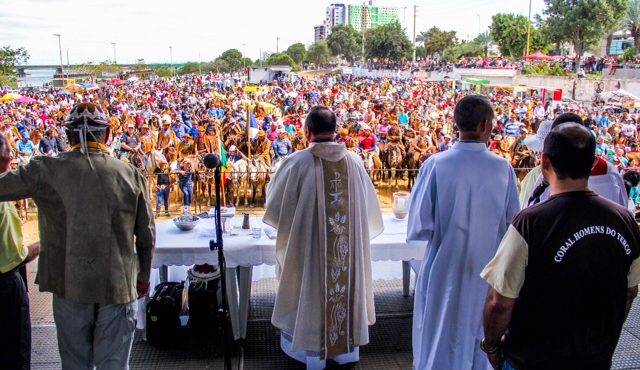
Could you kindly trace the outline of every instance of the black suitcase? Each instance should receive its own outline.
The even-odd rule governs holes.
[[[153,345],[157,345],[166,344],[176,340],[178,331],[181,326],[180,314],[182,309],[183,300],[184,282],[167,282],[156,285],[153,296],[146,309],[146,338],[147,342]]]

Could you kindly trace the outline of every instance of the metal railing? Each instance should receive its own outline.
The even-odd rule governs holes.
[[[368,172],[375,187],[378,191],[378,197],[381,204],[391,203],[394,191],[411,191],[420,170],[403,168],[394,170],[390,169],[373,169]],[[238,211],[249,210],[255,210],[264,207],[265,200],[262,188],[254,190],[248,180],[251,174],[257,174],[274,175],[270,171],[248,172],[232,172],[224,172],[225,177],[232,178],[236,175],[245,180],[237,186],[228,179],[223,196],[227,205],[231,205],[230,199],[227,199],[229,190],[235,193],[240,200],[237,204]],[[198,213],[209,210],[215,202],[215,190],[213,184],[213,171],[193,171],[193,182],[194,188],[192,210]],[[170,185],[169,212],[175,214],[181,211],[183,200],[183,195],[180,188],[177,174],[169,174],[172,184]],[[26,206],[19,209],[20,216],[25,220],[31,220],[37,212],[35,205],[31,199],[22,201]],[[149,197],[152,203],[152,209],[156,210],[157,200],[157,193],[154,188],[158,174],[147,174]],[[516,172],[532,170],[529,168],[513,168]],[[255,203],[253,201],[253,191],[257,191]],[[395,177],[391,177],[394,171],[398,180],[396,185]],[[408,183],[411,177],[413,184]],[[237,199],[232,199],[234,205]],[[268,183],[268,178],[264,181]],[[206,182],[201,179],[206,179]]]

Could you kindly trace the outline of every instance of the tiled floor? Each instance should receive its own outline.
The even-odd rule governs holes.
[[[354,369],[388,370],[399,369],[411,369],[411,332],[413,299],[402,297],[401,280],[379,280],[374,283],[377,321],[370,331],[370,344],[361,349],[361,360]],[[284,355],[279,347],[279,333],[270,323],[270,316],[274,301],[275,283],[273,279],[259,281],[254,283],[247,340],[243,345],[236,344],[234,360],[234,370],[242,363],[243,369],[305,369],[300,364]],[[187,338],[180,340],[171,348],[156,348],[146,343],[138,332],[134,343],[131,360],[131,369],[223,369],[223,363],[220,353],[220,345],[214,341],[200,341]],[[32,288],[32,314],[34,318],[33,339],[33,369],[60,369],[55,330],[51,318],[50,300],[47,294],[37,293]],[[640,369],[640,303],[636,303],[626,323],[614,358],[613,369]]]

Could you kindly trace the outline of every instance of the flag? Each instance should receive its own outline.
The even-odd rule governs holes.
[[[250,128],[249,133],[250,138],[253,139],[257,136],[260,129],[259,128],[257,120],[253,112],[251,110],[250,115],[249,124]]]
[[[223,168],[227,168],[228,166],[228,159],[226,151],[224,147],[224,143],[219,139],[220,155],[220,161],[221,165]]]

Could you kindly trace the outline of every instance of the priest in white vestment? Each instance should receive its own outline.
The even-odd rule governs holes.
[[[519,208],[516,177],[510,163],[487,150],[487,144],[495,115],[491,103],[483,96],[467,96],[456,105],[454,116],[461,140],[449,150],[432,156],[422,165],[410,202],[407,236],[409,242],[423,241],[426,246],[426,253],[417,277],[414,300],[413,341],[414,370],[455,369],[492,369],[479,345],[483,337],[482,310],[488,290],[479,274],[495,253],[502,238]]]
[[[382,216],[375,190],[357,154],[347,151],[345,145],[333,142],[337,119],[332,111],[318,105],[310,110],[305,122],[305,133],[311,144],[309,148],[291,155],[282,165],[273,177],[267,190],[267,207],[263,221],[277,229],[276,252],[276,264],[279,283],[272,320],[273,325],[281,330],[281,347],[289,356],[307,364],[307,368],[325,368],[327,358],[342,364],[359,361],[358,347],[369,342],[368,326],[375,323],[370,254],[370,240],[383,232]]]

